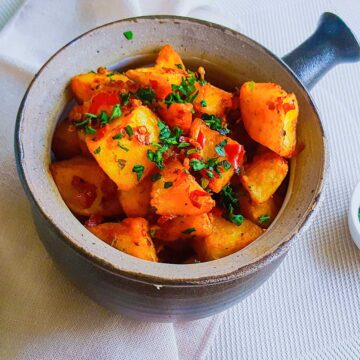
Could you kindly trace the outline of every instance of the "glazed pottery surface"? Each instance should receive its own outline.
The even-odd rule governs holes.
[[[38,73],[29,88],[20,107],[16,130],[16,151],[19,173],[32,207],[34,219],[40,238],[55,261],[74,283],[97,302],[113,310],[132,317],[156,321],[190,320],[207,316],[223,310],[239,301],[255,289],[271,275],[286,254],[292,240],[306,227],[320,196],[328,163],[324,135],[317,111],[305,87],[287,65],[260,45],[239,33],[214,24],[192,19],[167,16],[157,16],[128,19],[108,24],[87,33],[73,41],[53,56]],[[291,161],[288,193],[281,211],[267,232],[243,250],[224,258],[206,263],[181,265],[147,262],[128,255],[109,246],[92,235],[71,213],[63,201],[49,172],[51,139],[60,115],[71,97],[68,87],[69,79],[76,74],[90,71],[100,66],[120,69],[153,61],[160,47],[171,43],[183,58],[186,65],[192,67],[202,65],[206,68],[208,79],[222,86],[232,87],[239,86],[245,81],[276,82],[289,92],[294,92],[299,102],[300,112],[297,140],[305,145],[304,150]],[[339,52],[333,61],[315,70],[310,80],[300,72],[301,64],[295,64],[290,55],[286,60],[306,83],[312,85],[323,72],[340,60],[356,60],[356,56]],[[313,45],[305,44],[305,48],[298,50],[297,60]],[[133,40],[126,40],[122,33],[131,30],[134,35]],[[330,42],[329,47],[333,49],[334,44]],[[311,62],[303,57],[306,64]]]

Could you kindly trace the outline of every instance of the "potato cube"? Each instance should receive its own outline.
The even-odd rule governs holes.
[[[285,159],[275,153],[270,151],[266,151],[254,157],[251,163],[245,165],[243,174],[240,177],[240,181],[249,194],[252,200],[257,203],[261,203],[267,201],[275,192],[287,175],[288,169],[288,164]]]
[[[185,169],[181,163],[175,160],[166,164],[165,168],[161,172],[162,178],[153,183],[151,194],[151,206],[156,207],[156,213],[160,215],[173,215],[177,216],[196,215],[207,213],[214,207],[215,203],[210,194],[204,191],[191,174],[186,173]]]
[[[71,211],[78,215],[88,216],[94,214],[105,216],[115,216],[123,213],[117,198],[117,190],[116,186],[107,176],[94,160],[90,158],[79,157],[75,157],[69,160],[65,160],[51,164],[50,169],[55,182],[64,201]]]
[[[156,150],[150,143],[158,142],[159,130],[156,115],[148,108],[144,106],[139,106],[128,114],[115,119],[103,128],[98,131],[100,134],[86,136],[86,143],[89,150],[100,166],[117,185],[119,190],[129,191],[133,188],[153,170],[155,164],[148,159],[147,154],[148,150]]]
[[[108,244],[121,251],[141,259],[155,262],[157,261],[157,257],[154,245],[149,234],[149,226],[147,221],[142,218],[128,218],[119,223],[105,223],[88,228],[89,231]]]
[[[156,60],[156,66],[164,68],[185,69],[184,65],[180,56],[173,48],[171,45],[167,44],[160,50]]]
[[[214,192],[218,193],[230,180],[234,173],[235,169],[238,169],[242,163],[245,152],[243,146],[238,143],[234,140],[226,136],[222,135],[218,132],[209,128],[201,119],[195,119],[191,126],[190,135],[193,139],[199,142],[203,147],[199,154],[203,158],[205,162],[212,158],[218,158],[218,162],[227,161],[231,166],[227,171],[225,167],[221,167],[221,177],[215,172],[213,172],[213,177],[208,179],[209,181],[208,187]]]
[[[183,130],[184,134],[188,133],[190,129],[192,121],[192,117],[193,105],[189,103],[172,103],[169,107],[164,103],[159,103],[159,107],[157,111],[162,119],[166,122],[169,127],[173,128],[177,127]]]
[[[246,246],[263,234],[263,230],[258,226],[245,218],[241,225],[236,225],[232,223],[220,216],[213,214],[213,232],[205,238],[193,240],[193,245],[196,252],[202,261],[206,261],[215,260],[229,255],[238,251]]]
[[[268,228],[275,218],[279,211],[282,203],[282,199],[276,194],[275,194],[264,202],[258,204],[253,202],[247,195],[243,195],[239,197],[239,205],[241,214],[256,224],[263,228]]]
[[[152,184],[150,176],[139,183],[133,188],[127,191],[119,191],[118,194],[120,203],[125,213],[129,217],[144,217],[149,214],[150,206],[150,196]]]
[[[162,223],[156,231],[155,237],[161,240],[166,241],[174,241],[180,239],[193,238],[204,237],[210,235],[212,231],[212,224],[207,214],[200,214],[202,215],[186,216],[179,216],[173,219],[166,221],[163,225]]]
[[[261,83],[247,82],[242,85],[240,92],[240,107],[243,121],[246,130],[252,139],[265,146],[279,155],[286,157],[290,157],[294,155],[296,147],[296,128],[299,109],[296,97],[293,93],[287,94],[279,85],[272,83]]]

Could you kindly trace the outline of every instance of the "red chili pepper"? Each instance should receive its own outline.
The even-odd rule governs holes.
[[[285,115],[288,111],[296,109],[295,108],[295,104],[293,103],[284,103],[282,106],[285,113]]]
[[[158,224],[161,225],[165,223],[170,220],[174,219],[177,216],[173,215],[162,215],[162,217],[161,215],[157,221]]]
[[[230,143],[225,145],[225,152],[229,161],[235,170],[239,168],[242,162],[245,153],[244,148],[241,144],[235,143]]]
[[[103,92],[96,95],[92,98],[91,103],[89,110],[89,113],[99,115],[99,111],[101,107],[112,106],[113,106],[119,103],[119,100],[118,96],[113,93],[107,93]]]
[[[198,200],[199,197],[208,196],[210,196],[208,192],[203,191],[199,190],[193,190],[189,195],[190,200],[195,207],[200,208],[201,208],[202,205]]]
[[[93,227],[98,225],[102,223],[103,219],[103,217],[101,215],[97,214],[91,214],[89,218],[84,224],[87,227]]]
[[[203,159],[201,155],[197,153],[192,153],[194,154],[190,154],[189,157],[190,160],[197,159],[197,160],[201,160]]]
[[[158,82],[155,80],[151,80],[149,81],[151,86],[153,89],[154,91],[155,89],[155,92],[158,87]]]
[[[199,143],[202,149],[203,147],[204,149],[205,141],[205,137],[201,131],[200,131],[197,138],[197,143]]]
[[[221,217],[223,214],[223,209],[218,208],[220,207],[216,207],[212,209],[212,214],[216,216]]]
[[[109,127],[105,125],[105,126],[102,127],[98,129],[98,130],[94,138],[95,140],[96,141],[97,141],[103,138],[108,128]]]

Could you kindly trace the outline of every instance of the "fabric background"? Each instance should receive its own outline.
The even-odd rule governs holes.
[[[0,145],[0,219],[0,359],[269,359],[360,359],[360,252],[352,243],[346,224],[347,210],[352,189],[360,178],[360,64],[340,65],[325,77],[311,92],[321,114],[331,150],[330,173],[324,201],[311,227],[294,245],[285,260],[269,281],[243,302],[224,313],[212,318],[191,323],[167,324],[155,324],[131,321],[111,313],[95,304],[71,285],[55,268],[36,236],[25,197],[16,175],[13,153],[13,126],[19,102],[33,74],[54,51],[77,35],[93,27],[116,19],[134,15],[169,13],[203,18],[232,27],[255,39],[280,56],[295,47],[312,32],[321,12],[332,11],[342,16],[360,38],[360,2],[356,0],[297,0],[291,1],[277,0],[177,1],[137,1],[115,0],[108,2],[98,0],[60,1],[28,0],[0,33]],[[18,6],[14,0],[0,2],[0,24],[8,16],[2,9],[10,13]]]

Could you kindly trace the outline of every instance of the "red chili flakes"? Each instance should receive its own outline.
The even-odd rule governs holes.
[[[209,196],[209,193],[204,191],[198,190],[193,190],[189,195],[190,200],[195,207],[200,208],[201,208],[202,204],[199,201],[199,197],[208,196]]]

